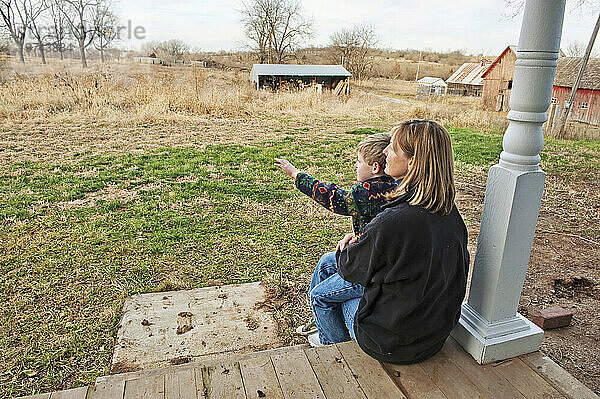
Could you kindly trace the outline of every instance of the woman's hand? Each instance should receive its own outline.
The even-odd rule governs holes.
[[[336,247],[336,253],[337,251],[341,251],[348,245],[350,245],[356,242],[358,238],[356,236],[354,233],[349,233],[345,235],[343,239],[339,241]]]
[[[297,168],[295,166],[285,159],[281,159],[275,158],[274,160],[276,161],[274,165],[279,167],[289,176],[293,179],[296,179],[297,175],[299,172]]]

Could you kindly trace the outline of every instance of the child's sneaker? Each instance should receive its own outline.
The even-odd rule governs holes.
[[[296,330],[295,330],[298,335],[307,336],[318,332],[314,319],[311,319],[309,322],[296,328]]]
[[[321,347],[325,346],[320,342],[320,338],[318,332],[317,332],[307,336],[307,338],[308,342],[311,347]]]

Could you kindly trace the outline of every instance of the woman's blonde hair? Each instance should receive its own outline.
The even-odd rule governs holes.
[[[454,162],[451,142],[449,134],[441,125],[434,121],[417,119],[413,119],[402,123],[391,130],[392,138],[392,146],[395,153],[404,152],[408,157],[412,157],[412,164],[399,186],[390,195],[390,199],[396,198],[406,193],[410,193],[409,204],[420,206],[434,213],[449,214],[452,210],[455,197],[454,174]]]

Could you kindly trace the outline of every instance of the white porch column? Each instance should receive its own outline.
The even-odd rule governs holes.
[[[540,158],[539,153],[543,145],[542,125],[547,119],[546,111],[550,103],[561,35],[566,0],[527,0],[522,23],[508,117],[510,123],[504,136],[503,147],[499,163],[491,168],[489,172],[478,244],[468,302],[463,304],[461,318],[452,335],[479,363],[488,363],[539,350],[544,332],[517,312],[529,259],[544,186],[545,174],[539,167]]]

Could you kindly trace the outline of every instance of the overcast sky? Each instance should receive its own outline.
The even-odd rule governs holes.
[[[473,54],[497,55],[509,44],[517,44],[522,14],[510,20],[503,0],[349,0],[301,0],[305,13],[314,19],[315,36],[306,44],[327,45],[330,35],[341,28],[358,23],[372,23],[379,38],[379,47],[397,49],[430,49],[442,51],[461,49]],[[235,50],[243,49],[245,41],[240,20],[241,1],[237,0],[121,0],[118,6],[124,24],[130,22],[133,28],[140,26],[145,29],[145,40],[124,40],[124,46],[137,49],[145,41],[160,41],[175,38],[182,39],[193,47],[204,51]],[[586,44],[593,29],[599,10],[587,8],[574,10],[567,6],[562,42],[563,50],[574,41]]]

